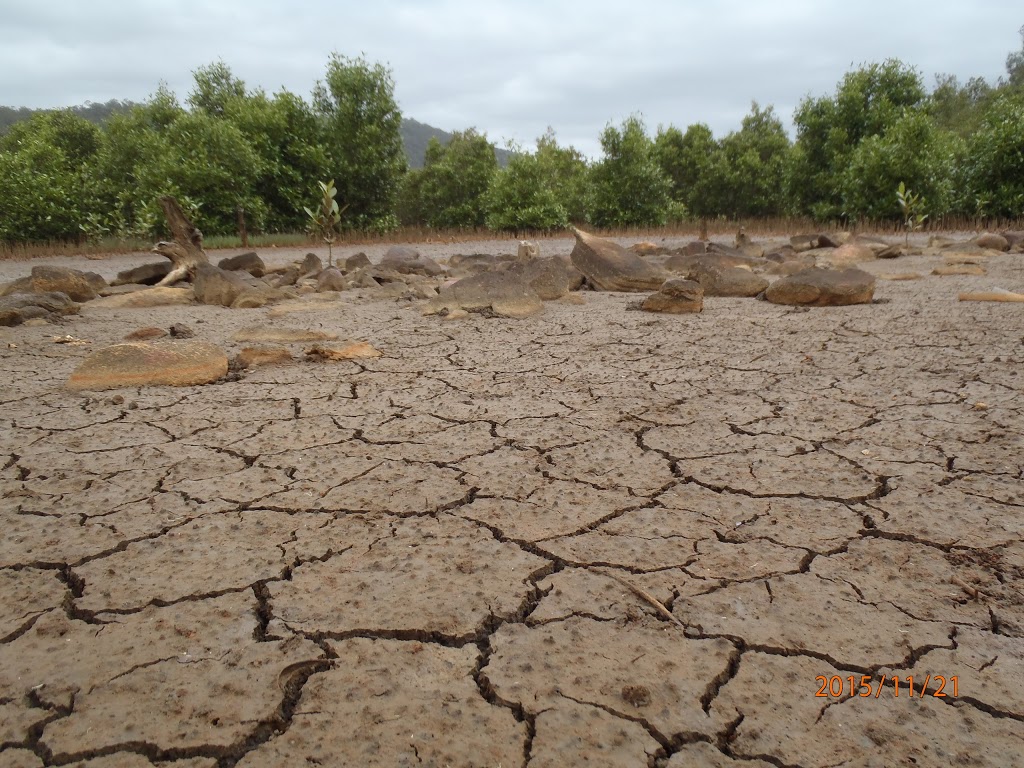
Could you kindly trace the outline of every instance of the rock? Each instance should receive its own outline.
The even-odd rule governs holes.
[[[439,275],[444,272],[443,268],[433,260],[423,256],[417,250],[404,246],[392,246],[385,254],[380,263],[380,268],[392,270],[401,274],[418,274],[431,277]]]
[[[195,294],[192,286],[155,287],[98,298],[89,304],[90,308],[118,309],[123,308],[148,308],[162,306],[177,306],[193,304],[195,300]]]
[[[345,289],[379,288],[381,284],[374,275],[372,267],[356,269],[345,276]]]
[[[707,253],[707,243],[703,241],[697,241],[692,241],[685,246],[674,249],[669,252],[675,255],[689,256]]]
[[[317,277],[317,292],[332,291],[344,291],[347,287],[345,277],[337,267],[331,267],[321,271]]]
[[[364,342],[351,342],[341,346],[328,346],[317,344],[306,349],[304,353],[310,359],[316,361],[337,361],[368,358],[376,358],[381,356],[381,352],[368,343]]]
[[[868,303],[872,302],[875,280],[871,274],[855,268],[838,271],[827,270],[814,267],[780,279],[770,285],[766,292],[766,300],[776,304],[810,306],[837,306]]]
[[[572,228],[575,236],[576,242],[570,257],[573,265],[583,274],[595,289],[606,291],[640,291],[657,290],[665,280],[666,276],[663,271],[652,266],[638,255],[609,240]]]
[[[287,299],[297,298],[298,294],[292,291],[284,291],[265,284],[258,283],[243,291],[229,306],[233,309],[248,309],[264,307],[269,304]]]
[[[980,265],[974,264],[961,264],[959,265],[946,265],[937,267],[932,270],[931,274],[937,276],[982,276],[987,274],[985,268]]]
[[[753,259],[744,255],[736,255],[711,252],[700,254],[678,254],[671,257],[665,262],[665,268],[673,272],[685,275],[697,270],[705,270],[709,269],[726,270],[738,267],[744,267],[764,269],[770,265],[766,259]]]
[[[490,254],[455,254],[448,260],[449,272],[455,274],[470,275],[487,271],[504,269],[521,262],[518,258],[509,254],[498,255]]]
[[[253,342],[262,343],[266,342],[289,343],[312,341],[332,341],[338,338],[337,334],[317,330],[299,329],[282,327],[254,326],[238,330],[232,338],[237,342]]]
[[[536,292],[519,276],[502,272],[486,272],[464,278],[443,287],[438,296],[427,303],[424,314],[436,314],[446,310],[450,312],[459,309],[471,312],[492,313],[497,316],[521,318],[541,312],[544,305]]]
[[[348,257],[344,262],[343,271],[347,273],[363,268],[371,266],[371,262],[365,253],[359,252]]]
[[[538,258],[539,256],[539,247],[536,243],[528,241],[520,241],[517,251],[517,257],[519,261],[526,261]]]
[[[231,306],[237,297],[250,287],[249,283],[236,273],[227,271],[211,265],[203,264],[196,269],[193,284],[195,297],[200,303],[210,305]]]
[[[663,255],[669,253],[668,249],[655,243],[648,241],[642,241],[632,245],[627,249],[641,256]]]
[[[144,327],[136,330],[128,334],[124,337],[124,341],[143,341],[166,337],[169,333],[165,330],[157,327]]]
[[[220,260],[217,266],[221,269],[229,271],[244,271],[257,278],[262,277],[267,273],[266,266],[262,259],[254,252],[249,252]]]
[[[702,312],[703,298],[704,293],[700,284],[696,282],[679,278],[673,278],[664,282],[659,291],[647,297],[641,305],[643,311],[674,314],[697,313]]]
[[[321,259],[314,253],[307,253],[303,260],[299,266],[300,278],[310,276],[316,275],[324,269],[323,264]]]
[[[821,248],[837,248],[840,243],[835,239],[826,234],[819,233],[791,236],[790,243],[795,251],[799,252]]]
[[[10,283],[0,292],[0,296],[7,296],[16,293],[63,293],[74,302],[85,302],[98,298],[98,294],[84,273],[78,270],[57,267],[37,266],[32,268],[30,276]]]
[[[922,279],[923,275],[916,273],[881,273],[877,275],[877,279],[889,281],[908,281]]]
[[[85,279],[97,294],[98,296],[103,291],[110,287],[105,279],[97,273],[93,272],[83,272],[82,274]]]
[[[829,257],[832,263],[838,266],[842,266],[867,261],[872,261],[877,258],[875,250],[866,244],[858,241],[851,241],[834,249]]]
[[[228,369],[228,360],[223,351],[215,345],[205,341],[187,340],[189,341],[143,342],[122,343],[101,349],[88,356],[72,374],[66,386],[73,390],[99,390],[123,387],[151,386],[155,385],[188,386],[210,383],[224,376]]]
[[[545,301],[555,300],[574,290],[578,290],[584,281],[584,276],[573,266],[562,258],[553,258],[535,259],[524,263],[511,266],[508,270],[508,274],[518,276]]]
[[[300,265],[292,264],[279,273],[272,281],[271,286],[279,288],[293,285],[298,281],[302,275],[302,270]]]
[[[702,286],[704,296],[721,297],[751,297],[756,296],[765,290],[769,284],[768,280],[744,268],[734,267],[720,269],[712,267],[697,267],[689,271],[688,279],[698,282]]]
[[[173,338],[182,339],[189,339],[195,337],[195,331],[190,327],[181,323],[175,323],[170,327],[169,332]]]
[[[263,366],[287,363],[293,361],[293,356],[287,348],[280,346],[267,346],[263,347],[245,347],[231,360],[231,367],[237,370],[241,370]]]
[[[991,233],[984,233],[974,238],[972,242],[982,248],[1006,252],[1010,250],[1010,244],[1008,239],[1002,235]]]
[[[1005,231],[1000,234],[1006,239],[1011,250],[1017,250],[1022,246],[1024,246],[1024,232]]]
[[[42,318],[48,319],[56,315],[64,315],[77,314],[80,310],[80,305],[74,302],[65,294],[57,292],[47,293],[18,293],[7,296],[0,297],[0,326],[17,326],[31,319]]]
[[[875,256],[879,259],[892,259],[902,257],[907,253],[904,245],[894,244],[886,247],[881,250],[876,252]]]
[[[109,284],[113,286],[132,284],[154,285],[164,278],[171,270],[173,265],[168,261],[164,261],[157,263],[152,263],[119,272],[114,280]]]

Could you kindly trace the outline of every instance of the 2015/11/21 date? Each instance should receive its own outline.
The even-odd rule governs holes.
[[[870,675],[862,675],[859,680],[853,675],[843,677],[836,675],[830,677],[821,675],[815,677],[815,682],[821,684],[814,696],[839,698],[844,695],[879,698],[888,679],[893,697],[898,698],[902,688],[909,697],[925,698],[930,683],[936,687],[929,695],[939,698],[958,696],[958,675],[949,677],[926,675],[920,685],[915,687],[915,676],[909,675],[903,677],[883,675],[880,681],[874,681]]]

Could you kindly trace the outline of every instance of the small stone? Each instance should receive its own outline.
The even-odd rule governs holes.
[[[700,284],[694,281],[677,278],[673,278],[664,282],[659,291],[646,298],[640,307],[643,311],[675,314],[698,313],[702,311],[703,301],[703,290]]]
[[[195,337],[195,332],[187,325],[180,323],[176,323],[171,326],[169,330],[170,335],[174,338],[181,339],[189,339]]]
[[[168,335],[167,331],[161,328],[153,327],[145,327],[136,330],[128,334],[123,338],[127,341],[142,341],[155,339],[164,337]]]

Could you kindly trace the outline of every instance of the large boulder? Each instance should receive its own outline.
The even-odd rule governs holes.
[[[110,284],[114,286],[132,284],[155,285],[170,273],[173,266],[168,260],[162,262],[146,264],[141,266],[119,272],[116,277]]]
[[[767,279],[754,273],[748,269],[738,267],[720,268],[699,266],[689,271],[687,278],[697,282],[702,286],[704,296],[719,297],[751,297],[756,296],[765,290],[770,283]]]
[[[632,292],[656,290],[664,283],[667,276],[662,270],[653,266],[635,253],[609,240],[573,228],[576,242],[570,257],[572,263],[587,279],[596,290]]]
[[[196,270],[193,287],[198,303],[236,308],[257,308],[282,299],[291,297],[292,294],[286,293],[244,273],[232,272],[203,263]]]
[[[519,276],[505,272],[486,272],[464,278],[442,288],[438,296],[428,301],[423,314],[437,314],[446,311],[450,313],[458,311],[488,313],[503,317],[522,318],[541,312],[544,306],[537,293]]]
[[[417,274],[432,277],[442,274],[444,270],[438,263],[428,257],[423,256],[415,249],[405,246],[392,246],[385,254],[380,263],[381,269],[392,270],[401,274]]]
[[[208,342],[195,340],[121,343],[101,349],[88,356],[72,374],[66,387],[73,390],[100,390],[116,388],[160,385],[189,386],[209,383],[223,377],[229,368],[226,354],[217,346]]]
[[[98,294],[90,279],[85,273],[74,269],[45,266],[32,267],[31,276],[11,282],[0,293],[3,297],[16,293],[63,293],[76,302],[90,301],[97,298]]]
[[[256,252],[249,252],[226,258],[219,261],[217,266],[221,269],[228,271],[244,271],[257,278],[264,276],[267,272],[266,265]]]
[[[647,297],[641,305],[643,311],[680,314],[698,313],[702,311],[704,291],[698,282],[677,278],[673,278],[664,282],[659,291]]]
[[[545,301],[556,300],[581,287],[585,277],[574,266],[561,257],[538,258],[509,267],[508,273],[519,277]]]
[[[0,297],[0,326],[14,326],[19,325],[30,319],[39,318],[50,319],[55,316],[75,314],[79,312],[81,306],[70,299],[66,294],[57,292],[47,293],[16,293],[8,296]]]
[[[871,274],[855,268],[838,271],[829,270],[813,267],[780,279],[770,285],[765,294],[765,298],[770,302],[777,304],[807,306],[838,306],[871,303],[876,280]]]

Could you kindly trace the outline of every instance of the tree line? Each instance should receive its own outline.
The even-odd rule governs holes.
[[[381,233],[405,225],[523,232],[553,230],[575,223],[601,227],[654,226],[690,219],[805,216],[824,221],[886,221],[900,218],[895,191],[900,183],[919,196],[928,216],[1017,217],[1024,215],[1024,48],[1007,56],[1006,75],[995,84],[940,75],[929,93],[918,71],[897,59],[864,65],[844,75],[832,94],[805,97],[794,114],[795,137],[791,140],[774,108],[754,103],[738,129],[717,139],[706,124],[659,127],[652,136],[639,115],[605,127],[600,136],[602,157],[590,162],[572,146],[561,146],[550,129],[530,148],[512,145],[506,167],[499,167],[493,142],[474,129],[456,132],[446,145],[431,139],[422,169],[410,169],[404,154],[392,72],[381,64],[334,54],[308,100],[284,90],[272,95],[247,88],[222,61],[198,69],[184,104],[163,84],[144,104],[108,102],[98,124],[72,109],[40,112],[13,124],[0,137],[0,242],[159,236],[162,225],[157,198],[174,194],[207,234],[232,234],[243,210],[250,232],[298,232],[309,224],[304,208],[316,204],[318,181],[335,180],[344,229]]]

